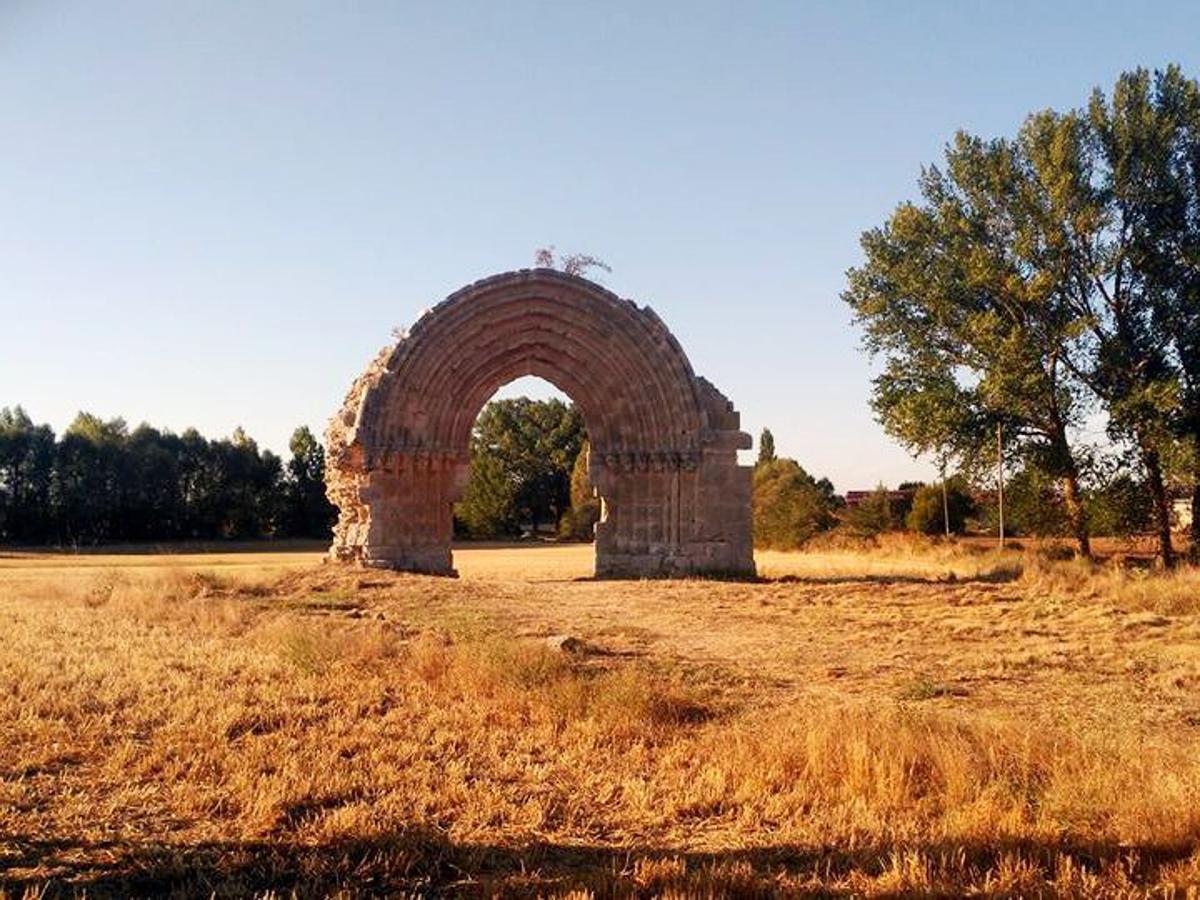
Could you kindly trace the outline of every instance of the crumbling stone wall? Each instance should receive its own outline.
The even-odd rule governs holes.
[[[751,469],[738,465],[736,451],[751,446],[732,404],[706,380],[696,376],[676,339],[652,310],[621,298],[585,279],[544,268],[495,275],[458,291],[423,316],[408,335],[384,350],[355,382],[327,432],[327,492],[340,511],[331,552],[332,558],[412,571],[451,574],[452,504],[461,497],[469,472],[470,433],[482,405],[501,385],[524,375],[540,376],[563,390],[581,409],[591,440],[589,472],[604,509],[596,534],[596,574],[608,577],[659,577],[696,574],[754,574],[751,537]]]

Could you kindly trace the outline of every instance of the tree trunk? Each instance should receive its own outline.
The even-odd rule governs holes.
[[[951,526],[949,518],[948,497],[947,483],[943,472],[942,483],[943,519],[944,519],[944,533],[946,538],[949,539],[951,534]]]
[[[1089,527],[1080,489],[1079,476],[1079,468],[1068,440],[1065,428],[1056,417],[1053,441],[1055,472],[1061,480],[1064,493],[1064,502],[1069,526],[1077,544],[1077,552],[1080,557],[1090,560],[1092,556]]]
[[[1148,480],[1153,502],[1156,529],[1159,547],[1159,556],[1164,568],[1171,569],[1175,564],[1175,556],[1171,535],[1170,508],[1159,455],[1156,450],[1144,450],[1143,461],[1147,471]]]
[[[946,465],[943,461],[940,467],[942,502],[943,508],[944,532],[946,539],[950,539],[951,531],[949,516],[948,497],[948,490],[946,478]]]
[[[1065,505],[1069,525],[1077,543],[1077,552],[1080,557],[1090,560],[1092,556],[1089,528],[1080,491],[1078,474],[1073,465],[1063,479]]]
[[[1200,562],[1200,431],[1193,435],[1193,481],[1191,503],[1191,512],[1189,558],[1194,562]]]

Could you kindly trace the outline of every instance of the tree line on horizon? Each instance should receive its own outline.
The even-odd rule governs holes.
[[[210,440],[191,428],[178,435],[142,424],[131,430],[122,418],[106,420],[82,411],[59,437],[48,424],[36,424],[21,406],[0,409],[0,544],[33,546],[290,537],[329,539],[337,511],[326,498],[324,449],[308,427],[298,427],[291,437],[287,462],[238,429],[228,438]],[[471,442],[472,470],[465,496],[455,509],[456,535],[469,539],[506,539],[534,533],[574,540],[589,539],[600,508],[586,475],[586,430],[577,407],[559,400],[533,401],[525,397],[488,403],[477,420]]]
[[[753,474],[753,519],[755,547],[786,550],[801,548],[822,533],[836,532],[855,538],[870,538],[886,532],[905,531],[933,536],[998,533],[998,498],[993,483],[973,483],[959,473],[934,483],[904,481],[891,490],[881,483],[872,489],[839,495],[828,478],[814,478],[794,458],[778,457],[772,432],[763,428]],[[1146,487],[1127,472],[1116,472],[1089,485],[1084,498],[1089,524],[1096,535],[1127,537],[1147,530],[1153,519]],[[1023,468],[1006,478],[1004,508],[1005,532],[1011,536],[1061,536],[1069,534],[1069,524],[1053,495],[1054,484],[1035,469]]]
[[[329,538],[336,511],[325,496],[323,448],[307,426],[295,429],[290,441],[291,458],[286,462],[269,450],[261,449],[240,427],[228,438],[209,440],[192,428],[178,435],[142,424],[131,430],[122,418],[106,420],[82,411],[58,438],[48,424],[37,425],[20,406],[0,409],[0,543],[20,545],[90,545],[117,542],[241,539],[280,537]]]
[[[1090,536],[1097,530],[1089,498],[1117,484],[1143,492],[1162,564],[1174,565],[1171,496],[1186,492],[1192,500],[1192,552],[1200,551],[1200,85],[1174,65],[1161,72],[1139,69],[1120,75],[1110,95],[1099,89],[1078,109],[1032,113],[1014,138],[985,139],[960,131],[945,148],[943,163],[922,170],[918,200],[900,204],[884,224],[862,235],[863,263],[850,270],[843,297],[863,330],[865,349],[883,364],[873,383],[872,405],[885,430],[915,454],[932,457],[944,473],[953,470],[972,483],[991,482],[998,455],[1036,491],[1074,538],[1079,555],[1091,556]],[[1104,439],[1089,439],[1087,429],[1101,422]]]
[[[336,513],[324,494],[324,450],[307,427],[297,428],[290,442],[291,459],[285,462],[237,429],[231,437],[210,441],[191,428],[179,436],[143,424],[131,431],[124,421],[80,413],[59,439],[19,408],[0,409],[0,544],[73,546],[109,543],[297,537],[328,539]],[[454,511],[457,537],[467,539],[507,539],[523,537],[564,540],[592,540],[601,505],[588,478],[586,428],[577,407],[557,399],[538,401],[521,398],[489,402],[478,418],[471,441],[471,475],[465,495]],[[777,457],[772,432],[763,429],[753,476],[753,522],[756,547],[794,550],[833,528],[860,538],[898,529],[935,534],[995,529],[995,508],[959,475],[945,485],[912,482],[900,484],[901,501],[881,485],[849,506],[827,478],[814,478],[794,459]],[[1150,514],[1143,486],[1123,475],[1087,493],[1089,520],[1099,534],[1128,534],[1146,527]],[[1006,519],[1009,534],[1061,534],[1066,524],[1047,497],[1050,482],[1033,470],[1016,472],[1007,486]]]

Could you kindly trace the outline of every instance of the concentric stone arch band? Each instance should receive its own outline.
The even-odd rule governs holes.
[[[664,577],[697,574],[753,575],[750,507],[751,469],[738,465],[736,451],[751,446],[732,404],[706,380],[695,375],[679,343],[651,309],[620,298],[589,280],[550,269],[529,269],[492,276],[461,289],[426,313],[406,336],[380,354],[354,384],[328,430],[327,492],[340,511],[330,556],[373,566],[452,575],[452,506],[461,496],[469,474],[470,432],[483,405],[499,387],[521,376],[540,376],[567,394],[581,410],[590,438],[589,474],[603,505],[596,533],[596,575],[604,577]]]

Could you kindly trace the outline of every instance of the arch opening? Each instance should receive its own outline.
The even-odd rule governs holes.
[[[513,540],[593,542],[595,524],[600,519],[601,499],[590,483],[587,467],[589,438],[586,416],[568,393],[539,376],[523,376],[500,387],[484,403],[471,429],[468,445],[469,471],[461,499],[454,506],[454,541]]]
[[[340,511],[331,553],[335,558],[416,571],[451,573],[451,507],[461,498],[469,476],[471,431],[484,404],[503,384],[532,375],[551,383],[574,401],[587,424],[591,445],[589,472],[593,486],[605,497],[607,516],[596,527],[596,573],[600,576],[664,576],[708,573],[753,574],[750,532],[750,468],[737,465],[737,450],[751,446],[731,403],[707,381],[696,376],[678,343],[653,311],[619,298],[589,280],[539,268],[508,273],[469,285],[430,311],[393,347],[385,348],[354,386],[329,429],[329,495]]]

